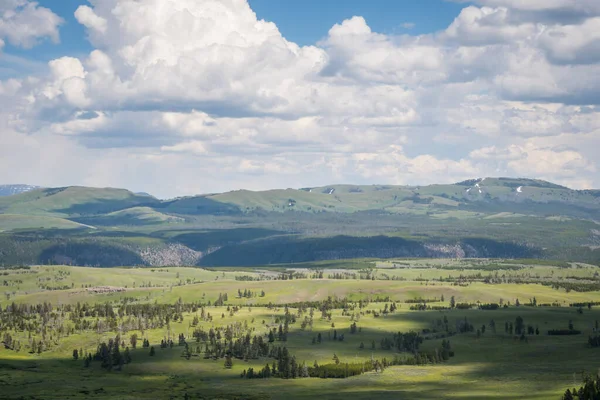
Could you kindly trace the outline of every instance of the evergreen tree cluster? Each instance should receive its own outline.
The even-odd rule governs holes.
[[[600,347],[600,335],[595,335],[597,336],[589,336],[588,341],[588,345],[593,348]]]
[[[215,306],[223,306],[228,300],[227,292],[223,294],[219,293],[218,297],[213,304]]]
[[[405,333],[399,332],[394,334],[392,338],[385,338],[381,339],[380,344],[380,348],[383,350],[391,350],[399,352],[404,352],[417,353],[420,345],[423,341],[423,337],[415,332],[411,332]]]
[[[98,346],[96,351],[92,356],[91,352],[84,356],[84,366],[88,368],[93,361],[100,362],[101,368],[111,371],[113,368],[120,371],[125,364],[129,364],[132,360],[129,347],[125,347],[124,351],[120,351],[122,347],[124,347],[118,334],[114,339],[109,339],[108,343],[103,342]],[[80,352],[75,349],[73,352],[73,358],[77,360],[80,356]]]
[[[298,363],[295,356],[291,355],[286,347],[272,347],[268,356],[277,360],[270,365],[267,363],[259,372],[251,368],[242,372],[241,377],[247,379],[267,379],[273,377],[292,379],[309,377],[328,378],[346,378],[373,371],[381,372],[389,366],[402,365],[423,365],[440,363],[446,361],[454,355],[449,341],[443,339],[442,347],[431,353],[416,353],[409,356],[396,355],[393,359],[371,360],[360,363],[343,363],[335,353],[331,363],[320,365],[315,361],[314,366],[308,366],[304,363]]]
[[[491,303],[489,304],[480,304],[478,307],[479,309],[484,310],[496,310],[500,308],[500,305],[496,303]]]
[[[179,338],[180,345],[186,346],[186,350],[183,355],[188,359],[193,355],[200,355],[202,352],[204,358],[219,359],[229,357],[246,360],[267,357],[271,354],[269,344],[275,341],[274,340],[267,342],[262,335],[257,335],[251,336],[247,326],[239,322],[224,327],[216,328],[212,328],[207,332],[199,328],[195,329],[192,336],[198,345],[189,344],[189,348],[184,335],[180,333]],[[274,333],[271,330],[269,337]]]
[[[562,398],[564,400],[600,400],[600,377],[593,378],[588,376],[584,380],[584,384],[578,389],[575,388],[571,389],[567,389]]]
[[[252,290],[246,289],[245,288],[243,292],[241,289],[238,289],[238,298],[251,298],[256,297],[260,295],[260,297],[264,297],[266,294],[263,289],[260,293],[254,292]]]

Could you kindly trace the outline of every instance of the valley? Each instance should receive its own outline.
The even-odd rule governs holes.
[[[596,373],[599,348],[589,345],[599,332],[600,276],[597,266],[575,263],[496,259],[402,259],[384,260],[360,259],[308,263],[276,268],[100,268],[57,266],[38,266],[4,269],[0,317],[0,334],[4,343],[0,351],[2,398],[133,398],[308,399],[318,395],[330,398],[441,398],[452,392],[452,398],[531,399],[559,399],[566,390],[581,386],[584,375]]]

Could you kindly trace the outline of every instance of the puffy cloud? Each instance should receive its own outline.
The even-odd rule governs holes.
[[[476,3],[484,5],[510,7],[508,8],[525,11],[545,11],[554,10],[579,12],[586,15],[596,15],[600,14],[600,6],[596,0],[580,0],[576,1],[568,0],[529,0],[525,1],[519,0],[475,0]]]
[[[30,48],[36,45],[41,40],[47,38],[56,43],[59,42],[59,27],[64,21],[57,15],[47,8],[39,6],[36,2],[25,0],[4,0],[0,6],[0,50],[4,45],[6,40],[12,45],[26,48]]]
[[[99,92],[95,99],[98,106],[106,107],[118,101],[119,108],[138,109],[159,108],[176,110],[180,109],[203,108],[217,114],[266,113],[286,113],[293,107],[287,99],[293,91],[313,90],[304,83],[307,76],[317,74],[325,63],[326,56],[323,50],[311,46],[301,47],[284,39],[273,23],[257,19],[245,0],[218,1],[214,0],[169,0],[140,2],[128,0],[92,1],[93,8],[86,6],[79,7],[74,16],[87,28],[91,42],[103,52],[94,54],[90,60],[90,92]],[[107,90],[107,80],[93,78],[100,74],[117,86],[117,90]]]
[[[448,159],[439,159],[430,155],[420,155],[412,158],[406,155],[402,146],[393,145],[381,151],[372,153],[362,152],[354,153],[346,165],[355,171],[364,179],[368,181],[383,181],[395,184],[422,184],[439,183],[436,178],[443,175],[447,181],[458,181],[475,175],[478,171],[469,160],[461,159],[457,161]]]
[[[505,148],[498,148],[494,146],[487,147],[474,150],[470,153],[470,158],[477,160],[487,160],[491,159],[500,160],[513,160],[522,158],[524,155],[524,151],[519,146],[515,145],[511,145]]]
[[[578,25],[553,26],[545,30],[540,37],[540,44],[546,51],[550,60],[556,62],[566,64],[588,64],[600,62],[600,17],[591,18]]]
[[[107,20],[95,14],[94,10],[88,6],[83,5],[78,7],[74,14],[78,22],[80,23],[93,32],[97,32],[99,34],[106,34],[107,26]]]
[[[470,155],[471,159],[488,161],[493,160],[504,170],[515,176],[534,177],[543,178],[562,183],[567,182],[570,177],[577,179],[566,186],[581,187],[580,183],[586,182],[582,186],[590,187],[591,179],[586,179],[586,175],[597,172],[597,167],[595,163],[585,157],[579,152],[571,148],[565,148],[560,146],[548,147],[539,147],[533,142],[527,142],[522,145],[513,145],[503,148],[494,146],[475,150]]]
[[[524,148],[524,157],[515,159],[508,162],[508,166],[515,171],[520,171],[529,175],[562,177],[567,176],[577,176],[584,172],[596,172],[596,167],[594,163],[582,156],[579,152],[570,149],[538,148],[529,145]]]
[[[465,8],[445,30],[425,35],[385,35],[373,31],[363,17],[357,16],[333,25],[324,39],[313,46],[300,46],[283,37],[274,23],[258,19],[245,0],[93,0],[77,9],[74,17],[84,26],[94,50],[84,57],[60,57],[48,63],[45,76],[0,81],[0,134],[7,147],[0,151],[0,181],[9,179],[6,167],[18,152],[35,155],[47,149],[60,157],[43,157],[15,178],[28,183],[124,186],[165,196],[241,188],[258,189],[323,185],[333,182],[420,184],[455,181],[476,176],[509,175],[540,177],[577,187],[600,186],[594,149],[600,147],[600,80],[600,60],[597,56],[599,2],[556,0],[543,1],[481,0]],[[25,0],[10,0],[10,10],[25,9]],[[33,172],[51,161],[54,166],[38,176]]]
[[[443,38],[454,40],[462,44],[476,45],[511,42],[529,37],[536,33],[536,25],[531,23],[513,24],[510,17],[510,10],[504,7],[495,8],[485,7],[481,8],[470,6],[463,9],[460,14],[445,31],[442,35]]]
[[[585,105],[586,104],[600,104],[600,96],[597,92],[600,88],[600,81],[596,78],[600,72],[600,63],[585,65],[578,64],[556,65],[548,61],[545,50],[541,48],[522,44],[512,52],[506,55],[508,65],[506,69],[494,77],[494,83],[500,95],[506,99],[517,100],[550,102]]]
[[[507,110],[503,113],[502,126],[504,131],[513,132],[518,135],[525,136],[535,136],[556,135],[572,129],[568,126],[565,116],[537,106],[532,109],[514,109]]]
[[[391,83],[417,83],[443,79],[445,75],[443,68],[444,55],[442,49],[432,43],[427,43],[409,39],[397,42],[392,38],[385,35],[372,32],[364,19],[356,16],[332,27],[327,38],[321,44],[327,50],[328,58],[328,64],[324,71],[326,75],[342,76],[360,80]]]
[[[520,0],[475,0],[475,3],[485,6],[496,7],[505,7],[511,9],[514,20],[523,21],[532,21],[552,24],[556,23],[563,24],[579,23],[587,18],[600,15],[600,4],[595,0],[528,0],[524,1]]]

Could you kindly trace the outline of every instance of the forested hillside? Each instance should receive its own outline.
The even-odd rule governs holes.
[[[539,180],[503,178],[484,178],[449,184],[418,187],[381,185],[346,185],[254,192],[244,190],[166,200],[160,200],[145,194],[135,194],[124,189],[75,187],[39,189],[0,198],[0,264],[50,264],[59,263],[96,266],[134,265],[258,265],[360,257],[482,257],[567,259],[600,263],[600,191],[579,191]]]

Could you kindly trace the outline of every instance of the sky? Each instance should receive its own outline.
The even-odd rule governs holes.
[[[540,178],[577,189],[600,188],[600,2],[596,0],[478,0],[471,1],[363,0],[0,0],[0,183],[25,183],[49,187],[73,185],[126,188],[150,193],[163,198],[240,189],[298,188],[339,183],[368,184],[415,184],[448,183],[470,178],[497,176]]]

